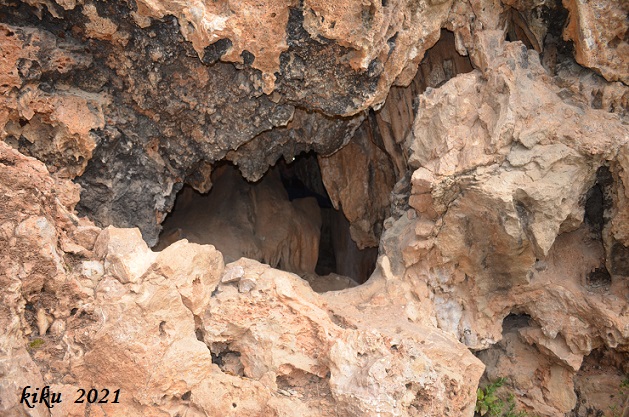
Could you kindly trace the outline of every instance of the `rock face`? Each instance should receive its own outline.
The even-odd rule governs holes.
[[[172,207],[175,192],[182,181],[199,181],[190,177],[206,177],[204,166],[224,158],[232,150],[231,160],[247,159],[253,154],[267,154],[264,138],[253,139],[277,127],[286,127],[289,139],[280,153],[289,158],[301,152],[294,144],[328,155],[349,139],[363,110],[383,102],[392,83],[407,83],[426,50],[437,41],[451,2],[437,2],[421,8],[416,2],[396,1],[385,4],[357,4],[339,9],[329,2],[289,2],[239,3],[237,7],[226,3],[199,2],[183,5],[176,2],[139,2],[133,6],[126,3],[29,2],[34,8],[4,6],[8,32],[31,31],[34,21],[49,50],[60,56],[65,48],[81,48],[81,62],[68,58],[59,72],[42,78],[49,64],[34,57],[9,56],[11,86],[18,97],[27,93],[27,88],[55,93],[70,84],[79,96],[93,94],[111,99],[103,110],[107,125],[93,126],[91,148],[96,152],[79,181],[84,189],[79,209],[103,225],[138,226],[149,243],[156,243],[161,219]],[[249,178],[259,178],[273,162],[263,161],[242,171]],[[297,114],[317,110],[329,116],[349,116],[345,121],[324,116]],[[25,144],[29,154],[41,153],[35,145]],[[26,59],[22,73],[18,74],[18,59]],[[252,144],[239,153],[238,148],[254,139]],[[92,155],[81,152],[85,163]],[[10,136],[21,138],[19,130]]]
[[[412,188],[409,203],[418,215],[410,221],[404,217],[385,234],[391,255],[408,274],[412,272],[434,297],[426,309],[441,329],[448,329],[469,347],[482,350],[502,339],[503,351],[480,356],[488,366],[488,378],[509,377],[510,388],[523,393],[516,403],[541,415],[557,415],[569,412],[577,405],[572,380],[585,357],[595,349],[626,347],[629,327],[627,274],[623,269],[625,247],[612,231],[621,210],[616,202],[624,192],[622,162],[629,136],[627,125],[616,115],[593,110],[576,101],[565,102],[560,89],[543,80],[548,76],[539,63],[536,53],[512,43],[502,44],[497,34],[487,33],[481,44],[494,46],[483,58],[488,64],[485,70],[459,76],[440,89],[420,96],[419,117],[415,120],[409,164],[416,168],[411,179]],[[525,314],[532,319],[529,326],[509,335],[496,317],[505,318],[510,313]],[[396,237],[402,230],[414,229],[415,242],[407,245],[412,236]],[[610,247],[616,247],[623,255],[611,255]],[[530,375],[545,375],[531,380]],[[509,365],[510,357],[518,359]]]
[[[627,35],[629,28],[629,20],[626,15],[629,11],[629,6],[624,2],[609,2],[601,1],[584,4],[576,1],[568,1],[564,4],[570,14],[568,25],[563,34],[564,39],[573,41],[575,45],[575,60],[583,65],[594,69],[609,81],[621,81],[625,84],[629,83],[629,42]]]
[[[0,328],[0,412],[2,416],[474,416],[478,393],[493,382],[505,416],[522,412],[542,416],[628,415],[629,285],[629,57],[627,3],[620,1],[415,1],[157,1],[10,0],[0,6]],[[42,390],[45,385],[64,399],[51,408],[22,401],[26,388]],[[75,402],[81,388],[110,400]]]
[[[67,182],[54,183],[40,162],[27,158],[1,144],[2,191],[20,193],[19,207],[2,206],[4,263],[3,284],[15,291],[3,294],[2,325],[9,330],[2,336],[3,374],[12,376],[0,385],[3,413],[23,416],[26,408],[15,395],[26,384],[49,385],[51,390],[69,399],[83,386],[114,387],[122,392],[118,404],[79,404],[66,400],[51,409],[52,415],[79,416],[94,410],[109,415],[154,415],[192,411],[200,415],[293,415],[294,411],[314,416],[336,413],[347,415],[414,415],[417,409],[430,416],[444,415],[450,407],[470,411],[474,405],[475,386],[468,381],[479,379],[483,366],[468,350],[442,331],[400,320],[398,325],[388,320],[377,320],[378,308],[363,310],[358,321],[351,313],[330,306],[297,276],[244,258],[225,267],[222,256],[214,247],[179,241],[158,253],[150,251],[136,229],[96,228],[76,219],[68,210],[77,200],[54,200],[68,189],[77,190]],[[51,329],[35,330],[35,308],[52,321]],[[13,262],[28,252],[32,265]],[[9,215],[19,208],[24,218]]]

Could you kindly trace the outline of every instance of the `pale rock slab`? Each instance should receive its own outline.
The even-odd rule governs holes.
[[[181,240],[162,251],[156,258],[153,267],[162,275],[174,283],[182,298],[184,305],[195,315],[201,315],[209,303],[211,295],[218,283],[223,271],[223,259],[221,254],[209,245],[200,245],[189,243],[185,240]]]
[[[142,238],[139,229],[120,229],[110,226],[102,231],[96,241],[94,251],[97,257],[104,261],[105,268],[123,284],[130,283],[137,283],[144,274],[153,263],[158,255],[150,250]]]

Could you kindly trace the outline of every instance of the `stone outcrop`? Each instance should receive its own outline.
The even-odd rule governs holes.
[[[566,1],[565,6],[570,14],[568,24],[563,34],[563,39],[575,42],[575,58],[578,63],[587,67],[594,69],[609,81],[621,81],[625,84],[629,84],[629,43],[627,36],[629,29],[629,20],[626,16],[629,12],[629,7],[625,2],[603,1],[589,2],[585,4],[577,1]]]
[[[96,138],[92,130],[103,128],[105,124],[103,110],[109,103],[108,95],[83,91],[71,85],[66,85],[54,91],[40,87],[40,79],[55,73],[65,74],[72,71],[83,70],[92,64],[90,57],[82,54],[78,44],[58,44],[52,33],[34,28],[21,28],[0,24],[0,41],[3,50],[0,65],[0,92],[2,96],[2,110],[0,114],[1,138],[9,141],[15,146],[26,150],[58,171],[59,177],[72,178],[83,173],[96,146]]]
[[[296,409],[303,415],[341,414],[346,415],[413,415],[420,410],[424,415],[441,416],[449,409],[470,410],[474,407],[475,383],[484,367],[468,350],[442,331],[409,323],[401,316],[398,324],[369,309],[356,318],[338,306],[332,307],[297,276],[244,258],[224,266],[222,255],[212,246],[178,241],[159,253],[150,251],[137,229],[99,229],[73,216],[69,210],[76,201],[76,189],[67,182],[54,183],[42,163],[23,156],[0,143],[2,191],[20,193],[23,198],[15,199],[23,218],[11,216],[18,208],[2,205],[3,251],[3,287],[15,289],[3,295],[2,326],[8,330],[2,337],[3,374],[12,376],[0,385],[3,413],[22,416],[26,406],[15,396],[23,385],[47,385],[66,400],[51,409],[52,416],[79,416],[91,411],[111,415],[148,415],[166,413],[193,412],[200,415],[294,415]],[[70,401],[81,387],[119,389],[121,393],[118,404],[77,404]],[[52,323],[48,329],[38,326],[35,309]],[[59,200],[67,190],[75,190],[73,199]]]
[[[474,416],[478,388],[501,380],[497,396],[515,412],[544,416],[627,415],[629,330],[629,87],[626,1],[445,0],[194,2],[154,1],[10,0],[0,5],[0,326],[0,414],[10,416],[179,416]],[[25,387],[45,387],[63,395],[63,404],[31,408],[19,399]],[[116,403],[74,402],[79,389],[119,390]],[[286,175],[302,185],[306,195],[292,195]]]
[[[488,378],[509,377],[511,389],[524,393],[516,399],[520,405],[539,414],[551,416],[566,413],[575,408],[576,398],[572,381],[584,358],[596,349],[626,347],[629,335],[624,244],[619,241],[619,229],[625,230],[628,223],[621,221],[624,191],[623,168],[629,130],[619,116],[590,108],[576,97],[568,101],[562,97],[563,90],[550,84],[535,52],[525,50],[522,45],[501,42],[497,35],[487,31],[480,44],[493,46],[484,50],[485,69],[456,77],[438,90],[422,94],[410,144],[409,165],[416,168],[411,179],[410,213],[389,226],[383,237],[385,251],[392,260],[394,273],[407,275],[415,284],[428,289],[428,302],[419,301],[420,309],[434,320],[439,328],[450,331],[469,347],[482,350],[502,340],[503,351],[481,357],[488,364]],[[530,315],[533,326],[507,336],[500,323],[510,313]],[[544,378],[532,381],[524,375],[543,372]],[[518,358],[511,369],[508,357]]]
[[[85,43],[91,46],[81,49],[79,64],[68,58],[59,74],[41,78],[48,64],[31,56],[20,74],[12,71],[12,87],[22,91],[27,80],[36,93],[43,89],[54,95],[69,83],[78,97],[90,97],[103,107],[100,123],[92,126],[92,141],[81,145],[97,155],[90,160],[88,150],[74,151],[81,164],[72,174],[84,173],[79,180],[84,189],[79,210],[103,225],[138,226],[151,244],[156,243],[162,217],[171,209],[178,182],[196,183],[204,166],[222,159],[230,152],[229,160],[248,160],[253,155],[267,152],[266,142],[278,134],[259,135],[285,125],[289,140],[280,152],[289,158],[311,149],[328,155],[348,141],[364,110],[383,103],[392,84],[408,84],[426,50],[437,41],[451,2],[433,2],[421,7],[417,2],[395,0],[386,4],[353,4],[339,9],[327,1],[243,3],[233,5],[200,1],[184,5],[177,2],[137,2],[132,8],[126,3],[29,1],[33,9],[4,6],[11,32],[39,30],[49,49],[59,44],[61,49]],[[253,165],[244,161],[243,173],[250,179],[258,178],[276,161],[279,149]],[[25,144],[28,153],[35,155],[45,153],[35,144]],[[319,114],[296,114],[316,110],[331,116],[349,116],[345,119],[333,119]],[[66,162],[50,157],[50,166],[66,166]],[[36,130],[50,131],[56,124],[46,123]],[[6,62],[13,68],[19,57]],[[19,139],[21,130],[10,134]],[[102,96],[111,98],[104,106]],[[240,147],[252,141],[251,145],[239,151]],[[133,208],[125,201],[134,200]]]

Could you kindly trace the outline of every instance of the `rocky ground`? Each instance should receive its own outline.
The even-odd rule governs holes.
[[[622,1],[429,0],[337,1],[156,1],[4,0],[0,6],[0,331],[0,415],[5,416],[579,416],[629,417],[629,5]]]

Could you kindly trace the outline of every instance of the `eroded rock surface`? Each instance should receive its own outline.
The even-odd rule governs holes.
[[[428,1],[332,2],[327,0],[236,2],[9,0],[0,6],[0,282],[0,415],[217,416],[474,416],[477,387],[502,380],[498,394],[518,411],[543,416],[627,413],[624,385],[629,341],[629,105],[626,1]],[[299,174],[315,195],[330,197],[331,210],[315,198],[289,199],[277,170],[308,152],[321,180]],[[64,402],[51,409],[29,409],[18,401],[26,385],[63,392]],[[121,389],[120,404],[73,404],[78,388]],[[330,260],[347,268],[320,278],[315,273],[322,240],[346,249]],[[178,223],[168,216],[183,185],[178,206],[195,206]],[[366,280],[378,251],[376,270],[363,285],[351,279],[354,270]],[[192,189],[215,198],[191,205]],[[357,256],[359,247],[371,251],[369,256]],[[163,240],[154,250],[164,223]]]
[[[585,356],[600,348],[624,349],[629,338],[628,279],[623,267],[625,246],[617,240],[619,228],[625,230],[627,223],[613,220],[623,215],[618,200],[624,198],[623,162],[629,131],[622,117],[591,108],[577,97],[562,98],[562,90],[546,81],[548,76],[537,59],[537,54],[512,43],[502,44],[496,35],[486,32],[485,69],[456,77],[438,90],[422,94],[410,144],[409,164],[416,168],[411,179],[410,213],[389,226],[383,237],[385,251],[392,259],[392,273],[406,275],[417,288],[416,293],[431,300],[417,307],[440,327],[451,332],[472,349],[484,349],[500,341],[502,349],[495,356],[480,354],[487,364],[489,379],[509,378],[509,387],[519,393],[515,401],[525,409],[547,416],[563,414],[575,408],[576,398],[572,381]],[[507,337],[500,321],[510,313],[530,315],[533,327]],[[533,380],[524,375],[546,375]]]
[[[588,3],[583,3],[575,1],[566,1],[565,6],[570,13],[569,22],[563,34],[564,39],[573,41],[575,45],[575,58],[580,64],[594,69],[610,81],[621,81],[625,84],[629,84],[629,42],[627,34],[629,33],[629,7],[625,2],[607,1],[599,1]]]
[[[51,410],[53,416],[80,416],[93,411],[109,415],[140,415],[192,413],[196,415],[293,415],[297,409],[301,415],[414,415],[420,410],[424,415],[441,416],[450,408],[469,411],[474,407],[475,383],[484,367],[463,345],[440,330],[409,323],[401,316],[398,325],[391,321],[355,322],[351,315],[330,306],[299,277],[244,258],[224,267],[223,256],[210,245],[200,245],[181,240],[158,253],[150,251],[137,229],[98,229],[70,214],[77,197],[55,201],[67,190],[77,190],[68,182],[54,183],[41,162],[25,157],[0,143],[2,192],[23,194],[14,200],[23,214],[20,218],[11,215],[16,208],[3,203],[3,286],[14,290],[3,294],[2,326],[8,330],[2,337],[2,373],[11,376],[0,384],[3,412],[8,415],[23,415],[27,410],[15,395],[24,385],[46,385],[69,400],[83,385],[121,389],[119,404],[77,404],[66,400]],[[39,326],[36,310],[52,323],[49,328]],[[364,310],[363,318],[378,311]]]

